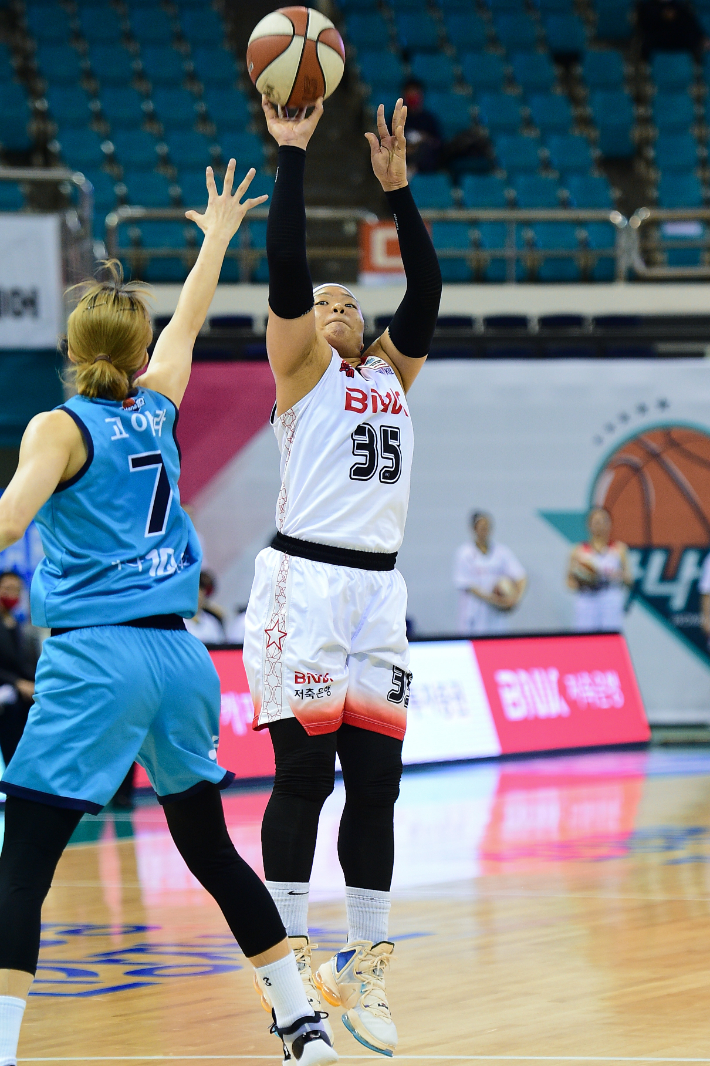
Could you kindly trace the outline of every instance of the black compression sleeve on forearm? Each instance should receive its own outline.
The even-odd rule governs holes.
[[[277,173],[268,216],[266,245],[269,271],[269,306],[278,317],[286,319],[298,318],[309,312],[313,305],[313,290],[306,252],[306,225],[304,191],[305,149],[287,145],[279,147]]]
[[[424,358],[428,353],[438,314],[442,288],[441,271],[431,239],[415,203],[409,185],[386,194],[394,217],[407,283],[405,295],[389,326],[389,335],[394,345],[403,355],[414,358]]]

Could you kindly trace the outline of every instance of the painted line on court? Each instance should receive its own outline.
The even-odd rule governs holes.
[[[585,1062],[684,1063],[710,1063],[710,1058],[692,1057],[622,1056],[580,1056],[558,1055],[535,1056],[523,1055],[410,1055],[397,1055],[398,1059],[422,1061],[502,1061],[525,1062]],[[131,1056],[39,1057],[17,1059],[20,1062],[129,1062],[152,1061],[225,1061],[274,1060],[281,1057],[277,1055],[135,1055]],[[351,1060],[382,1060],[380,1055],[339,1055],[340,1059]]]

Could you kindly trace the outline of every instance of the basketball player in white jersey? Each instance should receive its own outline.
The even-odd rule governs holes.
[[[612,522],[610,513],[604,507],[596,506],[590,510],[587,522],[590,535],[590,541],[576,545],[571,554],[568,567],[567,584],[575,593],[574,618],[573,629],[578,632],[610,631],[617,632],[623,628],[624,609],[628,589],[633,585],[634,579],[629,562],[627,546],[621,542],[612,540]]]
[[[520,602],[527,586],[527,577],[524,569],[510,548],[492,540],[493,519],[487,512],[475,511],[470,518],[472,538],[457,550],[454,567],[454,585],[459,591],[458,633],[469,636],[487,635],[506,632],[509,628],[510,613]]]
[[[303,180],[307,145],[323,112],[320,101],[309,117],[283,118],[264,100],[268,129],[279,145],[277,178],[270,207],[267,242],[270,279],[267,348],[276,383],[276,403],[272,418],[281,453],[282,485],[277,504],[277,536],[259,556],[245,626],[244,658],[255,709],[255,728],[269,728],[275,753],[276,775],[262,830],[265,875],[296,953],[313,1009],[321,1009],[322,1001],[345,1008],[344,1025],[367,1048],[391,1056],[398,1040],[387,1002],[384,977],[394,946],[387,938],[394,847],[393,814],[399,786],[410,677],[405,622],[407,590],[395,564],[407,513],[414,436],[406,395],[422,367],[436,323],[441,292],[441,276],[435,251],[407,184],[404,105],[397,101],[390,135],[381,105],[377,113],[378,136],[367,134],[374,171],[388,199],[397,227],[407,283],[406,293],[387,331],[364,351],[362,311],[351,291],[336,283],[312,288],[306,253]],[[336,753],[342,765],[346,797],[337,847],[346,882],[348,944],[315,974],[311,972],[308,932],[308,894],[320,809],[333,788]],[[271,1006],[267,988],[259,987],[265,1007]]]

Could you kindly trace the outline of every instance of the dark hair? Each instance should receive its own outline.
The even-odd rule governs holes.
[[[605,506],[601,505],[592,505],[589,509],[587,516],[588,521],[594,513],[600,511],[606,514],[610,522],[614,520],[613,519],[611,513]]]
[[[11,576],[15,578],[24,586],[25,582],[21,574],[13,569],[7,569],[0,572],[0,582],[7,576]]]
[[[217,584],[215,576],[211,571],[205,569],[200,572],[199,583],[200,590],[205,592],[210,597],[216,590]]]
[[[470,524],[473,529],[479,520],[484,518],[487,519],[490,524],[493,522],[492,517],[489,513],[482,510],[477,510],[472,513],[470,517]]]

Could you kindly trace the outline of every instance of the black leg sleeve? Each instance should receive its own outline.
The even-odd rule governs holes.
[[[274,749],[276,769],[273,791],[266,809],[262,825],[262,846],[266,880],[306,882],[310,879],[321,807],[334,788],[335,771],[336,733],[310,736],[296,719],[285,719],[270,726],[270,733]]]
[[[442,280],[440,267],[430,236],[414,201],[410,188],[407,186],[386,194],[394,219],[398,234],[401,255],[407,281],[406,293],[389,326],[389,335],[398,351],[411,358],[423,358],[428,354],[438,315],[442,289]]]
[[[5,833],[0,862],[0,969],[10,969],[35,974],[39,953],[42,905],[51,885],[58,861],[81,818],[83,812],[8,796],[5,806]]]
[[[390,890],[394,860],[394,806],[398,797],[402,770],[402,741],[345,723],[338,731],[338,752],[342,766],[346,797],[338,839],[338,854],[347,886],[384,891]]]
[[[164,811],[173,840],[191,872],[217,902],[234,936],[245,955],[249,958],[268,950],[286,937],[285,929],[270,894],[255,872],[238,854],[227,831],[219,788],[210,784],[190,796],[164,804]]]
[[[304,192],[305,150],[294,146],[280,146],[278,152],[278,168],[268,216],[266,244],[269,273],[269,306],[278,318],[295,319],[307,314],[313,306],[313,288],[306,253],[306,222]]]

